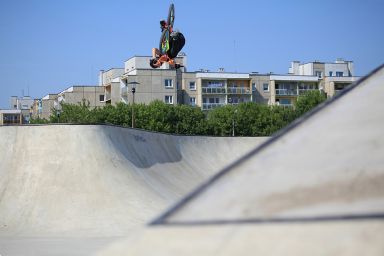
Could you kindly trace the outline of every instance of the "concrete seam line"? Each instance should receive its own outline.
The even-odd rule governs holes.
[[[285,223],[301,223],[324,222],[347,221],[356,221],[379,220],[384,220],[384,213],[371,213],[373,214],[349,215],[338,215],[324,216],[302,217],[280,218],[256,218],[244,219],[222,220],[217,220],[195,221],[179,221],[165,222],[161,224],[169,226],[195,226],[218,225],[222,225],[245,224],[262,224]],[[158,225],[157,223],[152,225]]]

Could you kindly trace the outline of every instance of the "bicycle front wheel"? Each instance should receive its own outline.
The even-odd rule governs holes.
[[[168,16],[167,21],[168,27],[173,27],[175,16],[175,11],[174,4],[171,4],[169,8]]]

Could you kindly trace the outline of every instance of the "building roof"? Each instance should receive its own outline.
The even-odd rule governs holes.
[[[0,113],[5,114],[20,114],[21,112],[21,110],[19,109],[11,109],[13,110],[5,109],[0,109]]]

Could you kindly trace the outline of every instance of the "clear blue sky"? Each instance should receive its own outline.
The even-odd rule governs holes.
[[[183,50],[188,56],[188,70],[193,71],[202,68],[214,71],[223,66],[228,71],[248,72],[255,71],[264,72],[287,73],[291,60],[299,60],[304,62],[316,60],[325,61],[333,61],[339,57],[354,61],[356,75],[364,75],[384,62],[384,0],[324,0],[320,1],[302,0],[281,1],[273,0],[252,0],[220,1],[196,0],[192,1],[174,0],[176,11],[175,27],[184,33],[187,42]],[[102,1],[92,0],[0,0],[0,108],[9,108],[9,96],[21,96],[22,92],[38,99],[49,93],[57,93],[73,85],[87,85],[98,84],[98,70],[124,66],[124,61],[135,55],[150,55],[151,48],[158,45],[160,35],[159,20],[166,17],[170,0],[106,0]]]

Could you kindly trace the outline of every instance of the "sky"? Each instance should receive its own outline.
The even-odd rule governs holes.
[[[113,68],[124,67],[124,62],[132,56],[150,55],[152,47],[157,47],[160,36],[159,20],[166,19],[170,2],[175,3],[175,22],[174,27],[183,33],[186,39],[186,44],[182,51],[186,53],[188,58],[188,71],[195,71],[201,68],[216,71],[222,67],[229,72],[252,72],[286,74],[292,60],[304,62],[317,60],[331,63],[338,58],[354,61],[355,75],[362,76],[384,63],[384,0],[293,0],[287,1],[279,0],[195,0],[191,1],[181,0],[60,0],[0,0],[0,109],[8,109],[10,96],[19,96],[28,95],[34,98],[40,98],[50,93],[58,93],[74,85],[97,85],[99,71]]]

